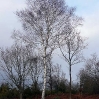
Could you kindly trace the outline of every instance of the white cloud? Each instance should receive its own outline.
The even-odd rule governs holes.
[[[81,27],[82,36],[83,35],[91,38],[98,35],[96,34],[99,34],[99,14],[93,13],[95,14],[85,17],[85,19],[83,27]]]
[[[0,2],[0,13],[3,12],[9,11],[13,11],[17,9],[24,8],[26,6],[24,1],[26,0],[20,1],[22,2],[15,0],[3,0],[1,1]]]
[[[21,26],[20,23],[17,18],[15,14],[14,14],[16,10],[18,10],[23,8],[27,5],[25,5],[25,0],[0,0],[0,47],[6,46],[10,46],[12,43],[12,41],[10,37],[12,33],[13,29],[20,29]]]

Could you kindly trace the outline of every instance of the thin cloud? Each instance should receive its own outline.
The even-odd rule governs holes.
[[[25,7],[26,5],[24,1],[26,1],[24,0],[22,1],[24,2],[22,2],[15,0],[4,0],[0,1],[0,14],[2,11],[2,13],[6,11],[6,12],[9,11],[15,11],[16,9],[20,9]]]

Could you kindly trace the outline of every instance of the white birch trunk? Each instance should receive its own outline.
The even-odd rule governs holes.
[[[47,70],[46,63],[46,48],[45,46],[44,53],[44,60],[43,58],[44,64],[44,80],[42,93],[42,98],[40,99],[45,99],[45,94],[46,82],[46,68]]]

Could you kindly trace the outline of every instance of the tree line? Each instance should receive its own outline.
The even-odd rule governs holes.
[[[81,84],[83,88],[82,93],[85,94],[99,94],[99,82],[98,84],[99,78],[99,59],[97,55],[95,54],[93,54],[90,58],[85,61],[84,69],[83,67],[79,72],[77,76],[78,78],[78,80],[75,84],[72,80],[71,92],[72,94],[76,94],[80,91],[79,90]],[[52,64],[51,60],[49,64],[49,61],[47,67],[47,80],[46,87],[45,96],[53,94],[65,93],[69,93],[69,82],[66,78],[66,76],[64,72],[62,70],[61,66],[59,64],[53,65]],[[33,66],[30,70],[32,71],[32,74],[34,74],[34,77],[33,75],[31,76],[31,71],[28,75],[28,79],[25,79],[23,83],[24,83],[24,87],[22,86],[21,85],[22,89],[23,99],[28,98],[33,99],[31,98],[36,97],[40,98],[42,89],[43,81],[43,76],[42,72],[39,72],[38,77],[32,69],[33,69]],[[12,81],[8,78],[5,81],[0,84],[0,99],[4,99],[6,98],[8,99],[19,98],[20,89],[18,89]],[[34,67],[34,71],[39,71],[39,67],[40,69],[40,71],[44,71],[40,67],[42,66],[40,65],[39,64],[37,68],[35,68],[35,65],[33,65]],[[11,73],[13,74],[17,73],[15,71]],[[39,79],[35,79],[36,77]],[[17,77],[16,74],[15,77]],[[34,79],[32,79],[33,77]]]
[[[29,73],[28,73],[24,75],[23,71],[22,64],[19,65],[21,66],[17,68],[18,63],[17,65],[17,63],[13,61],[16,56],[14,56],[12,61],[10,58],[10,60],[16,65],[14,68],[13,65],[10,65],[10,67],[6,66],[8,67],[5,66],[6,69],[7,67],[8,72],[5,72],[5,70],[4,68],[4,73],[6,73],[6,76],[8,77],[4,82],[0,84],[0,97],[1,99],[6,98],[11,99],[15,98],[19,98],[19,94],[20,96],[22,93],[22,97],[25,98],[31,98],[36,97],[41,95],[42,88],[43,82],[43,66],[41,66],[40,62],[41,61],[35,58],[34,64],[29,65]],[[68,85],[68,80],[64,77],[66,77],[65,74],[62,70],[61,66],[59,64],[53,65],[50,61],[50,63],[48,62],[47,72],[47,76],[46,91],[45,95],[54,94],[56,93],[61,92],[65,93],[66,91],[69,92]],[[27,69],[27,67],[24,67],[24,69]],[[15,53],[12,54],[16,55],[15,54]],[[13,69],[12,70],[12,71],[9,70]],[[18,69],[21,68],[20,70]],[[10,55],[11,57],[11,54]],[[34,65],[35,64],[37,65]]]
[[[92,94],[99,94],[99,89],[98,91],[99,87],[99,60],[97,54],[92,54],[91,57],[92,58],[90,58],[85,61],[85,65],[84,68],[82,68],[79,72],[79,77],[78,75],[79,81],[83,86],[83,93]]]

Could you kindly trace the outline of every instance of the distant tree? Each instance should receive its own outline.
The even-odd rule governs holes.
[[[79,91],[79,83],[77,82],[72,82],[72,87],[71,91],[73,94],[77,94]]]
[[[64,34],[64,31],[69,28],[70,22],[70,18],[73,18],[74,14],[74,8],[71,8],[66,5],[64,0],[27,0],[27,8],[24,10],[20,11],[16,13],[17,15],[20,19],[22,23],[26,34],[22,35],[20,35],[18,34],[20,38],[21,38],[27,43],[32,46],[36,45],[34,46],[37,48],[38,54],[39,52],[41,56],[43,61],[44,67],[44,81],[42,93],[42,99],[44,99],[45,94],[46,78],[47,63],[46,65],[47,58],[46,60],[47,56],[47,55],[52,54],[53,50],[57,47],[56,39],[58,35],[60,35]],[[16,33],[15,35],[17,35]]]
[[[8,83],[2,83],[0,87],[0,97],[1,99],[8,98],[9,92],[9,90],[10,88]]]
[[[16,86],[19,91],[20,97],[20,99],[22,99],[22,96],[24,88],[25,80],[26,80],[28,75],[29,75],[30,71],[30,66],[29,68],[31,59],[31,53],[30,53],[28,48],[25,46],[24,47],[16,44],[14,45],[10,48],[6,48],[5,50],[2,49],[0,53],[1,54],[0,57],[0,69],[3,70],[3,71],[7,77],[8,78],[8,82],[9,82],[11,83],[12,81],[12,85],[13,83],[15,87]]]
[[[8,97],[13,99],[14,98],[18,98],[18,96],[19,92],[17,88],[13,87],[14,88],[11,87],[9,91],[9,93]]]
[[[40,78],[42,78],[43,66],[42,67],[43,64],[41,58],[38,56],[40,55],[36,56],[33,58],[34,59],[30,61],[30,71],[29,76],[30,74],[30,78],[32,81],[32,89],[36,92],[34,94],[36,95],[40,90],[39,86],[39,82],[43,79]]]
[[[93,54],[92,57],[86,60],[85,67],[84,69],[80,70],[79,75],[80,84],[81,82],[83,85],[83,91],[84,93],[97,94],[99,93],[98,89],[99,87],[99,82],[98,84],[99,80],[99,60],[96,54]]]
[[[52,78],[54,73],[54,68],[51,58],[51,56],[48,56],[47,59],[47,83],[48,87],[50,90],[50,91],[52,95],[53,86],[53,82]]]
[[[28,98],[32,97],[33,93],[31,89],[31,87],[27,86],[24,90],[24,96],[22,97],[27,98]]]
[[[54,66],[54,70],[55,70],[53,75],[52,78],[53,85],[52,85],[54,90],[57,92],[60,92],[58,91],[62,92],[66,92],[67,82],[68,82],[66,78],[65,79],[66,76],[64,72],[62,70],[61,65],[58,64]]]
[[[91,92],[91,95],[93,90],[92,87],[92,81],[93,83],[92,79],[83,68],[82,71],[81,69],[78,75],[79,77],[80,82],[79,80],[79,89],[81,84],[82,86],[83,84],[83,93],[89,93],[90,94]]]
[[[85,47],[84,40],[80,35],[81,34],[76,32],[76,28],[78,25],[78,21],[75,19],[77,22],[76,21],[73,28],[72,24],[71,27],[69,31],[67,31],[71,33],[70,34],[68,37],[66,32],[66,35],[64,35],[64,39],[63,37],[61,41],[60,39],[62,38],[59,38],[58,43],[59,43],[59,47],[62,54],[63,59],[64,59],[69,66],[69,71],[70,81],[69,85],[70,83],[70,99],[71,99],[71,83],[72,79],[71,74],[71,68],[72,66],[81,62],[85,60],[84,59],[82,53],[82,52]]]

